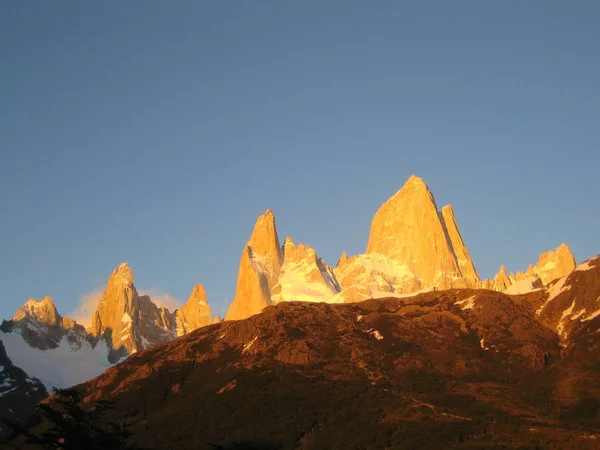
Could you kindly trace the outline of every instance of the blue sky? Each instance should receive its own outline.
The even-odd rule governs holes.
[[[0,280],[0,316],[9,318],[26,299],[51,294],[63,314],[72,311],[84,295],[102,288],[112,269],[125,260],[131,264],[139,288],[185,301],[195,283],[204,283],[214,313],[223,314],[234,293],[239,259],[257,216],[270,207],[276,214],[280,236],[310,244],[333,266],[344,249],[353,255],[365,251],[372,214],[413,174],[425,178],[440,205],[452,203],[463,236],[481,276],[492,276],[502,263],[515,272],[537,261],[538,254],[567,241],[579,261],[600,253],[600,220],[598,170],[600,163],[600,4],[596,1],[437,1],[169,2],[148,0],[121,2],[63,1],[49,2],[17,1],[0,3]]]

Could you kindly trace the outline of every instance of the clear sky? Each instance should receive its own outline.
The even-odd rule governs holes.
[[[9,318],[25,300],[51,294],[63,315],[71,312],[83,296],[102,288],[113,268],[123,261],[131,263],[139,289],[185,301],[195,283],[204,283],[214,313],[223,314],[234,293],[239,259],[257,216],[270,207],[275,213],[280,236],[311,244],[331,266],[345,249],[352,255],[365,251],[372,214],[414,173],[426,180],[439,205],[453,204],[462,234],[482,277],[492,276],[503,263],[516,272],[537,261],[538,254],[567,241],[579,261],[600,253],[600,1],[585,1],[297,1],[76,1],[0,1],[0,317]]]

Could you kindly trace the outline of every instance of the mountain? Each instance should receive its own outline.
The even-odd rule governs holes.
[[[4,321],[0,327],[1,356],[7,358],[6,364],[0,363],[5,368],[10,367],[11,379],[18,383],[18,389],[8,398],[10,406],[21,401],[12,399],[27,396],[22,408],[0,408],[0,419],[16,418],[23,420],[31,413],[34,404],[54,388],[66,388],[92,379],[114,364],[131,354],[174,339],[212,322],[210,310],[203,285],[196,285],[185,305],[173,312],[158,306],[147,296],[138,295],[134,282],[133,272],[127,263],[122,263],[111,274],[93,317],[91,326],[87,330],[72,319],[60,315],[52,299],[48,296],[41,300],[30,299],[18,310],[12,320]],[[32,388],[41,386],[34,395],[30,392]],[[18,380],[37,380],[24,382]]]
[[[567,245],[563,244],[556,249],[542,254],[536,266],[530,266],[525,273],[508,274],[503,265],[493,280],[481,280],[459,229],[453,208],[449,204],[439,210],[433,195],[423,179],[412,175],[400,190],[384,203],[377,211],[372,220],[366,253],[349,257],[345,251],[335,267],[330,267],[310,245],[295,244],[290,236],[280,245],[274,212],[268,210],[257,219],[251,236],[244,248],[240,262],[235,297],[225,317],[226,320],[240,320],[259,313],[266,307],[284,301],[306,301],[334,303],[346,303],[387,296],[401,296],[438,289],[460,288],[487,289],[517,293],[539,288],[555,279],[569,274],[575,267],[575,260]]]
[[[295,300],[318,301],[330,301],[340,289],[334,277],[332,269],[323,262],[312,247],[301,244],[295,245],[290,237],[286,238],[283,246],[280,245],[274,213],[268,210],[257,219],[253,232],[242,253],[238,275],[235,297],[225,316],[225,320],[235,320],[245,318],[258,313],[267,306],[283,301]]]
[[[130,354],[173,339],[194,329],[211,323],[210,311],[203,286],[197,285],[187,303],[180,309],[172,313],[152,302],[149,296],[139,296],[135,287],[132,270],[127,263],[122,263],[113,272],[108,281],[97,308],[93,316],[90,334],[95,340],[104,340],[107,344],[109,351],[108,360],[113,363]]]
[[[477,283],[479,278],[458,230],[452,209],[447,206],[445,211],[439,212],[433,195],[423,180],[412,175],[402,188],[379,208],[372,221],[367,248],[367,254],[378,253],[403,264],[426,286],[451,287],[459,280],[461,285],[469,284],[467,280]],[[453,240],[448,231],[452,231]],[[460,254],[461,263],[456,253]],[[464,277],[461,267],[465,270]],[[457,246],[456,252],[453,245]]]
[[[204,327],[173,341],[134,354],[96,378],[77,387],[86,409],[95,400],[114,400],[114,408],[101,414],[101,420],[119,423],[133,431],[131,443],[152,449],[252,448],[307,449],[330,448],[356,449],[373,448],[499,448],[596,449],[600,435],[600,386],[596,380],[600,361],[600,256],[579,265],[570,275],[530,292],[512,295],[485,289],[455,289],[431,291],[412,296],[375,299],[349,304],[331,304],[324,302],[279,302],[244,320],[232,320]]]

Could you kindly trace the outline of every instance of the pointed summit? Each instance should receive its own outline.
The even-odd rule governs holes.
[[[18,321],[27,318],[33,319],[40,323],[52,326],[60,325],[62,319],[58,312],[54,303],[50,296],[45,296],[42,300],[30,299],[18,310],[13,318],[13,321]]]
[[[97,308],[92,318],[90,333],[96,339],[104,338],[110,350],[109,359],[112,363],[125,355],[138,350],[133,333],[134,321],[137,321],[137,313],[140,307],[139,295],[134,285],[133,272],[127,263],[122,263],[111,273]]]
[[[211,324],[211,312],[203,285],[199,284],[195,285],[189,298],[183,307],[177,310],[175,314],[177,325],[177,335],[180,336],[203,326]]]
[[[252,234],[247,244],[247,245],[251,247],[254,254],[263,257],[268,257],[274,263],[280,265],[282,258],[279,240],[276,227],[275,216],[273,212],[269,209],[267,209],[264,214],[258,217]]]
[[[348,262],[349,258],[347,252],[345,251],[344,250],[336,266],[337,267],[335,268],[344,266]]]
[[[378,253],[407,266],[413,274],[423,281],[426,286],[446,286],[450,280],[461,277],[461,271],[452,247],[451,239],[447,232],[438,212],[434,197],[425,182],[419,177],[411,176],[401,189],[380,207],[372,221],[367,253]],[[470,264],[465,260],[465,265],[468,269]]]
[[[506,267],[502,264],[499,271],[495,276],[493,280],[493,289],[502,292],[512,284],[507,273]]]
[[[452,245],[452,249],[456,257],[462,276],[468,279],[473,283],[473,288],[480,280],[479,276],[476,270],[470,255],[463,240],[457,225],[454,211],[451,205],[447,205],[442,208],[442,217],[444,224]]]
[[[283,256],[278,237],[274,213],[269,208],[265,213],[257,218],[252,234],[243,251],[241,256],[235,297],[226,315],[224,320],[235,320],[245,318],[258,313],[265,307],[271,304],[270,295],[271,290],[277,282],[283,260]]]

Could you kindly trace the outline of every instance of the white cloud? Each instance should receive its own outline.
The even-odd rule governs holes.
[[[81,295],[80,300],[78,305],[68,316],[80,324],[87,328],[91,325],[91,320],[99,302],[103,292],[103,289],[98,289],[91,292]]]

